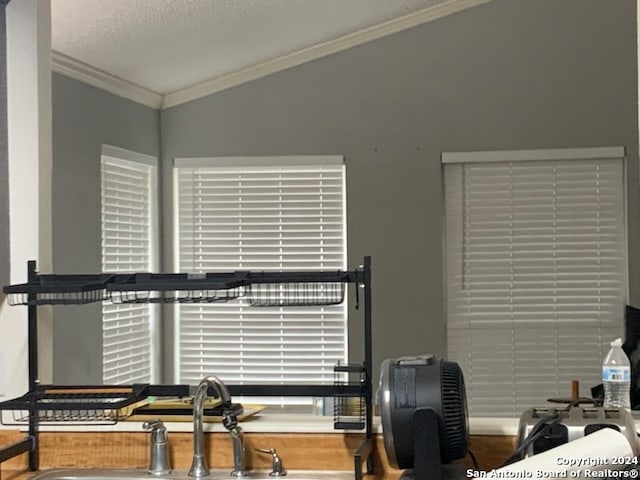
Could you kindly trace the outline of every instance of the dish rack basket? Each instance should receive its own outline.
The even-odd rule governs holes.
[[[106,287],[108,283],[115,281],[116,275],[110,274],[93,274],[89,275],[75,274],[64,275],[58,274],[45,274],[35,275],[28,283],[5,286],[4,290],[10,306],[23,305],[80,305],[103,301],[108,298]]]
[[[129,407],[148,398],[148,385],[139,385],[115,387],[95,386],[78,386],[70,387],[66,386],[38,385],[36,389],[27,393],[23,396],[0,403],[0,409],[12,411],[12,419],[3,416],[2,425],[23,425],[28,423],[30,412],[34,408],[40,424],[47,424],[61,422],[72,422],[76,424],[114,424],[129,414]]]
[[[254,273],[250,277],[251,281],[246,289],[248,302],[251,306],[262,307],[301,306],[323,306],[341,304],[345,299],[345,275],[341,272],[306,272],[292,274],[287,272]]]

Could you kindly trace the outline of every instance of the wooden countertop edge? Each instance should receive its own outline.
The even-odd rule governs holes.
[[[67,432],[41,432],[40,437],[40,465],[42,470],[80,468],[119,468],[144,469],[148,465],[149,451],[148,433],[96,432],[79,433]],[[270,457],[255,452],[255,448],[276,448],[282,456],[287,468],[291,470],[348,470],[353,468],[353,453],[361,444],[364,436],[356,434],[263,434],[251,433],[245,435],[245,446],[247,453],[247,466],[251,469],[265,469],[270,467]],[[488,471],[501,465],[515,449],[516,437],[471,436],[469,449],[479,461],[478,469]],[[193,452],[192,433],[170,433],[170,462],[175,471],[189,469]],[[231,440],[227,434],[212,433],[207,435],[207,449],[212,467],[227,467],[233,464]],[[378,480],[396,480],[402,471],[393,469],[388,462],[381,435],[377,435],[373,446],[375,453],[375,474],[366,478]],[[29,471],[27,465],[27,455],[23,454],[2,464],[2,480],[28,480],[38,473]],[[0,448],[24,437],[22,433],[15,432],[11,434],[0,435]],[[455,462],[468,468],[473,466],[469,456]]]

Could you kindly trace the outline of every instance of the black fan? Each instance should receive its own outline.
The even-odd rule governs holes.
[[[383,361],[381,366],[380,383],[378,394],[382,422],[384,445],[390,464],[398,469],[413,469],[415,478],[434,480],[441,478],[442,466],[465,456],[468,448],[468,421],[465,390],[463,376],[458,364],[429,354]]]

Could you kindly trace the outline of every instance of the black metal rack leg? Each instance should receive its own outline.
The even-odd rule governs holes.
[[[30,294],[28,310],[28,363],[29,391],[35,392],[38,381],[38,370],[37,317],[36,295]],[[34,471],[39,470],[39,446],[38,423],[38,414],[34,398],[34,403],[29,411],[29,434],[32,445],[29,454],[29,470]],[[37,274],[35,261],[28,261],[28,277],[29,281],[35,280]]]
[[[373,440],[373,395],[372,378],[373,374],[372,365],[373,360],[372,347],[372,315],[371,310],[372,306],[371,297],[371,257],[367,255],[364,259],[364,302],[365,346],[366,391],[366,437],[371,443]],[[372,457],[373,448],[370,448],[367,457],[367,473],[371,474],[374,470],[373,458]]]

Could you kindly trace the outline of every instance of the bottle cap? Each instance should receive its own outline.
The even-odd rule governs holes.
[[[618,338],[616,339],[609,344],[613,347],[621,347],[622,345],[622,339],[620,338]]]

